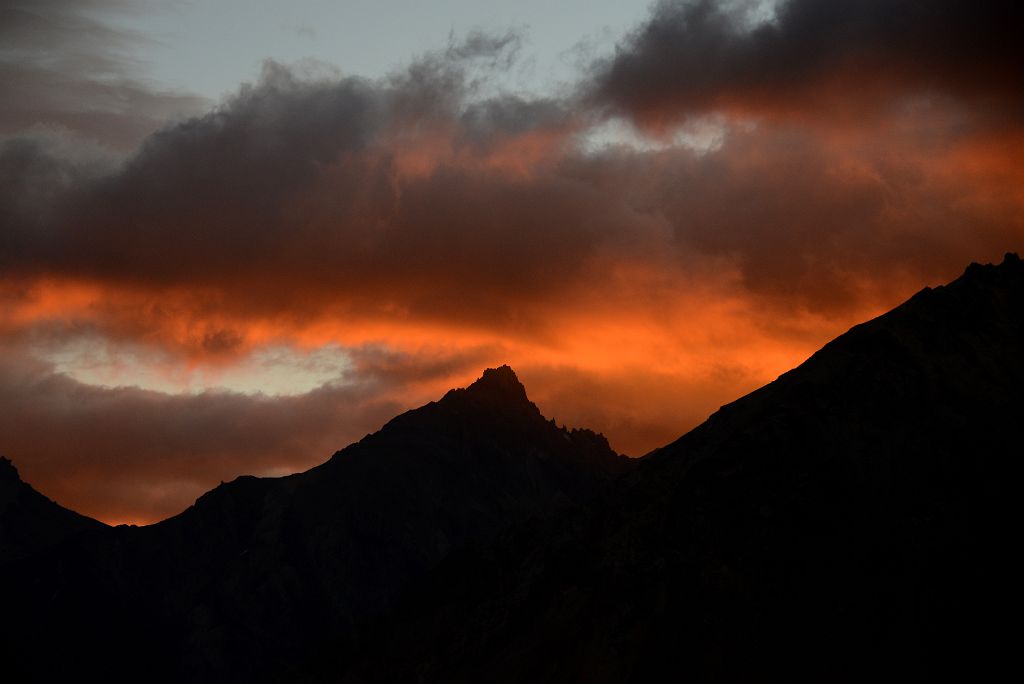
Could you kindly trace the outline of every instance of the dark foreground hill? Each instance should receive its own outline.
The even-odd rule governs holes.
[[[486,548],[451,558],[395,614],[359,639],[341,642],[289,676],[292,681],[559,682],[731,681],[983,681],[1016,669],[1020,574],[1017,556],[1024,414],[1024,266],[1014,254],[997,266],[974,265],[949,286],[924,290],[890,313],[852,329],[777,381],[719,410],[706,423],[656,453],[596,499],[566,515],[518,528]]]
[[[330,461],[305,473],[282,478],[241,477],[206,494],[182,514],[150,527],[97,528],[54,540],[45,525],[55,512],[0,517],[0,542],[28,550],[21,538],[36,533],[47,538],[28,556],[2,564],[3,617],[0,635],[4,671],[43,681],[253,681],[290,666],[329,636],[349,633],[368,618],[388,609],[405,588],[455,550],[486,541],[513,524],[585,501],[632,462],[612,452],[604,438],[590,431],[561,429],[541,415],[510,368],[490,369],[470,388],[450,391],[443,399],[397,417],[378,432],[335,454]]]

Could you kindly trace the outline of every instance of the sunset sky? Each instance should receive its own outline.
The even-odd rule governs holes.
[[[777,377],[851,326],[896,305],[921,288],[954,279],[970,261],[997,262],[1006,251],[1024,251],[1024,3],[996,0],[832,0],[627,2],[367,1],[0,0],[0,448],[33,486],[62,504],[110,523],[155,521],[183,510],[203,491],[241,474],[278,475],[310,468],[395,416],[474,380],[487,367],[511,364],[545,416],[604,433],[617,451],[639,456],[693,428],[721,405]]]

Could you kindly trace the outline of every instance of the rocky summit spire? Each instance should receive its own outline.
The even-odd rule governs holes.
[[[493,399],[500,399],[525,402],[529,402],[525,388],[519,380],[512,368],[506,364],[499,367],[486,369],[481,377],[467,388],[467,392],[475,396],[481,396]]]

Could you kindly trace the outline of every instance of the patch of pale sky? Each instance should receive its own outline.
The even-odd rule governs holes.
[[[196,394],[207,391],[222,391],[279,396],[303,394],[328,383],[339,381],[353,366],[345,349],[337,345],[328,345],[311,349],[301,349],[284,345],[268,345],[254,350],[242,358],[228,363],[204,362],[181,362],[153,349],[134,344],[118,343],[100,338],[90,338],[36,351],[40,359],[52,364],[55,371],[86,384],[105,387],[119,387],[130,386],[159,392]]]
[[[701,117],[694,117],[682,125],[662,134],[649,133],[634,126],[628,120],[616,117],[605,120],[583,131],[577,138],[578,148],[586,154],[600,154],[605,151],[625,148],[639,152],[655,152],[683,148],[701,154],[712,152],[721,147],[728,132],[729,124],[720,116],[712,115]]]
[[[650,0],[621,0],[617,2],[523,0],[513,3],[478,0],[294,0],[288,3],[271,0],[147,0],[142,3],[149,11],[119,12],[108,21],[151,39],[137,56],[146,62],[148,76],[162,86],[189,91],[216,100],[234,91],[241,82],[256,80],[264,60],[271,59],[287,64],[309,59],[337,66],[345,74],[376,78],[393,72],[424,53],[445,48],[451,36],[463,36],[475,30],[503,32],[512,29],[524,33],[522,66],[503,76],[508,90],[546,93],[572,81],[579,68],[571,52],[576,45],[607,49],[646,16]]]

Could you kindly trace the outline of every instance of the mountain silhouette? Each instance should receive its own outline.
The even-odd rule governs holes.
[[[487,540],[511,525],[583,501],[633,462],[612,452],[604,438],[590,431],[562,429],[543,417],[508,366],[489,370],[468,388],[450,391],[439,401],[408,412],[309,471],[284,478],[241,477],[206,494],[182,514],[152,526],[110,528],[103,533],[78,537],[10,566],[2,580],[14,594],[6,612],[3,639],[12,657],[43,681],[78,679],[91,675],[106,680],[138,680],[143,672],[147,681],[251,681],[289,665],[327,635],[346,632],[388,608],[405,588],[456,549]],[[66,654],[60,660],[45,657],[56,642]]]
[[[572,513],[518,527],[481,549],[449,559],[390,617],[359,638],[336,644],[288,679],[295,681],[557,682],[942,681],[986,680],[1015,665],[1018,570],[1019,494],[1024,408],[1024,264],[1012,253],[998,266],[973,264],[951,285],[921,291],[899,308],[850,330],[776,381],[725,407],[684,437],[644,458],[639,467]]]
[[[1017,583],[1018,490],[1024,391],[1024,263],[1009,254],[1000,265],[972,265],[954,283],[920,292],[901,306],[842,335],[794,370],[720,410],[682,438],[634,462],[616,455],[600,434],[560,428],[540,414],[509,367],[488,370],[476,383],[399,417],[310,471],[282,478],[243,477],[212,490],[179,516],[144,528],[51,525],[52,507],[1,518],[5,543],[19,554],[0,566],[5,595],[0,655],[17,680],[414,682],[917,681],[990,679],[1014,662]],[[61,530],[32,541],[31,530]]]

